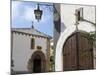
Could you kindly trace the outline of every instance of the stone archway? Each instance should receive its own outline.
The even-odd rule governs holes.
[[[69,35],[70,37],[70,33],[71,35],[74,31],[75,33],[76,27],[74,25],[73,26],[67,29],[61,34],[59,39],[58,40],[56,47],[56,51],[55,60],[55,71],[63,71],[63,60],[62,62],[63,56],[62,51],[64,43],[66,40]]]
[[[41,51],[35,51],[32,55],[30,60],[29,58],[28,64],[28,68],[29,72],[35,73],[39,73],[47,71],[46,70],[46,59],[44,53]]]
[[[69,27],[60,36],[58,40],[58,41],[56,46],[56,55],[55,55],[55,71],[63,71],[63,46],[67,38],[76,31],[76,26],[75,25],[73,25]],[[84,26],[84,28],[83,27],[80,27],[83,26],[83,25],[80,24],[80,26],[78,24],[79,32],[81,29],[82,31],[86,31],[86,32],[94,31],[94,29],[92,28],[93,30],[87,30],[87,29],[85,29],[86,28],[86,26]],[[92,27],[92,25],[88,25],[89,26]],[[84,24],[85,25],[85,24]],[[87,25],[87,24],[86,25]]]

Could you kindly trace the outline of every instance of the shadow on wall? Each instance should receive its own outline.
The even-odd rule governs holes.
[[[54,29],[54,49],[56,49],[56,46],[60,36],[62,32],[64,32],[65,29],[66,31],[66,27],[67,28],[63,22],[59,23],[61,22],[56,22]]]
[[[61,32],[65,32],[63,31],[67,28],[63,22],[61,22]]]

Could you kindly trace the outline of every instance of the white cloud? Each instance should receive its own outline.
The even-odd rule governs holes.
[[[19,1],[12,1],[12,19],[13,19],[19,15],[18,9],[21,4],[21,2]]]
[[[27,21],[31,21],[35,19],[34,16],[34,9],[33,8],[25,7],[25,12],[23,14],[23,18],[27,20]]]

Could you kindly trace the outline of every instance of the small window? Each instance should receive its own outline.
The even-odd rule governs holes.
[[[33,37],[31,40],[31,49],[34,49],[35,47],[35,39]]]
[[[37,46],[37,49],[40,50],[43,48],[41,46]]]
[[[77,21],[79,21],[83,19],[83,8],[80,8],[76,10]]]
[[[78,21],[80,21],[81,20],[80,15],[80,11],[78,11],[77,15],[78,13]]]

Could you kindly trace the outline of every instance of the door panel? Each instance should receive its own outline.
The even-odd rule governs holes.
[[[93,48],[91,41],[86,37],[84,37],[82,33],[77,32],[77,33],[72,34],[66,41],[63,47],[63,70],[65,71],[69,70],[73,70],[88,69],[92,69],[93,67],[93,50],[92,46]]]
[[[81,35],[79,35],[79,69],[92,69],[93,67],[93,59],[92,55],[93,57],[93,51],[92,53],[93,50],[91,41],[89,40],[85,37]]]
[[[75,64],[77,64],[76,55],[76,42],[75,38],[76,40],[76,35],[73,35],[73,37],[70,37],[67,41],[66,43],[65,41],[64,49],[63,60],[63,64],[64,68],[62,69],[67,70],[73,70],[77,69],[77,65]]]

